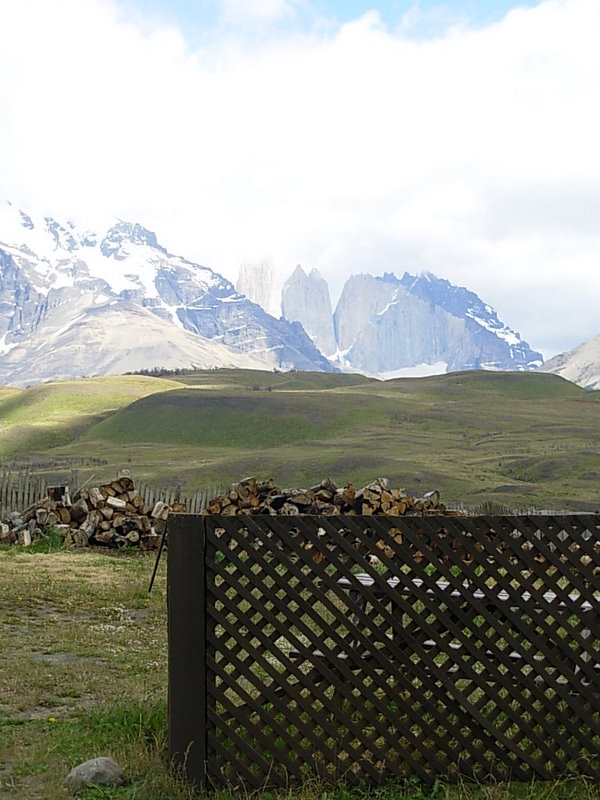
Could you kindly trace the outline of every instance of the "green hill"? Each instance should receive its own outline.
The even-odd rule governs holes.
[[[471,372],[383,382],[359,376],[316,373],[266,373],[236,370],[212,370],[181,375],[157,377],[128,376],[49,384],[22,391],[0,391],[0,418],[2,422],[2,456],[23,463],[42,456],[59,464],[81,463],[91,456],[103,462],[107,479],[123,466],[131,468],[135,476],[171,485],[178,483],[194,488],[213,483],[228,484],[250,474],[273,478],[284,486],[307,486],[329,475],[337,482],[361,484],[382,475],[416,495],[437,487],[445,501],[475,505],[489,500],[515,507],[594,509],[600,505],[600,393],[587,392],[552,374]]]
[[[43,384],[24,390],[0,388],[0,457],[36,455],[58,446],[72,442],[84,433],[86,429],[108,415],[129,404],[134,400],[156,391],[164,391],[177,385],[172,381],[142,376],[124,376],[86,379]]]

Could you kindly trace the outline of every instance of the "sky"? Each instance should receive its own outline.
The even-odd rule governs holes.
[[[52,0],[0,0],[0,196],[25,210],[92,227],[111,219],[133,220],[151,229],[167,249],[211,268],[235,282],[241,262],[272,261],[282,283],[299,263],[307,271],[315,268],[327,279],[334,304],[349,274],[428,271],[475,292],[546,359],[600,334],[600,47],[600,2],[596,0],[547,0],[516,3],[509,0],[372,0]]]

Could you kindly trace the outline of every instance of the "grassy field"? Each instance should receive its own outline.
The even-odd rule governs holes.
[[[0,785],[0,799],[10,800],[53,800],[67,796],[62,784],[71,767],[94,756],[110,755],[125,769],[129,782],[121,788],[82,790],[80,798],[116,798],[144,800],[192,800],[190,790],[168,770],[166,751],[167,655],[165,562],[161,565],[152,594],[146,593],[154,558],[87,551],[43,551],[0,548]],[[299,792],[284,792],[280,797],[289,800],[396,800],[403,798],[442,800],[502,800],[515,797],[533,800],[599,800],[600,786],[584,780],[565,780],[552,783],[465,785],[424,787],[412,780],[402,786],[347,791],[343,785],[332,788],[309,783]],[[233,800],[227,793],[220,793],[216,800]],[[273,798],[270,793],[254,793],[256,797]]]
[[[437,488],[446,503],[475,507],[489,501],[513,508],[595,510],[600,507],[600,392],[587,392],[552,374],[475,372],[382,382],[355,375],[212,370],[163,378],[128,376],[50,384],[26,390],[0,392],[0,457],[16,466],[44,460],[57,469],[73,464],[82,466],[80,478],[112,479],[120,468],[129,467],[136,478],[193,488],[234,482],[248,475],[273,478],[282,486],[308,486],[328,476],[341,485],[351,481],[360,486],[381,475],[416,496]],[[85,466],[91,456],[102,465]]]
[[[137,399],[150,393],[167,390],[175,386],[175,382],[141,376],[107,377],[43,384],[24,390],[0,388],[0,458],[25,453],[40,453],[75,440],[92,425]]]

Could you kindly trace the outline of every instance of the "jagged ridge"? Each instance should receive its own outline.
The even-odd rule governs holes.
[[[328,341],[328,351],[335,347],[333,361],[345,368],[383,377],[387,377],[406,369],[428,366],[439,372],[470,369],[529,370],[540,366],[543,360],[516,332],[501,322],[493,309],[472,292],[429,273],[416,276],[406,272],[400,280],[390,272],[378,277],[366,274],[352,276],[346,281],[332,319],[325,282],[314,270],[308,275],[298,267],[284,288],[283,307],[285,316],[300,320],[317,345],[333,333],[333,345]]]
[[[232,284],[212,270],[170,253],[158,243],[155,234],[136,223],[116,222],[102,234],[78,231],[74,225],[59,223],[51,218],[37,219],[7,204],[0,212],[0,381],[17,386],[54,378],[116,373],[138,368],[235,366],[263,369],[333,370],[299,324],[274,318],[234,289]]]

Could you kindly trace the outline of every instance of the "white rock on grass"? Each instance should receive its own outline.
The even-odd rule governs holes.
[[[73,768],[65,780],[65,786],[70,790],[75,791],[87,785],[98,785],[117,786],[122,785],[125,781],[125,774],[119,764],[111,758],[107,757],[97,757],[89,760]]]

